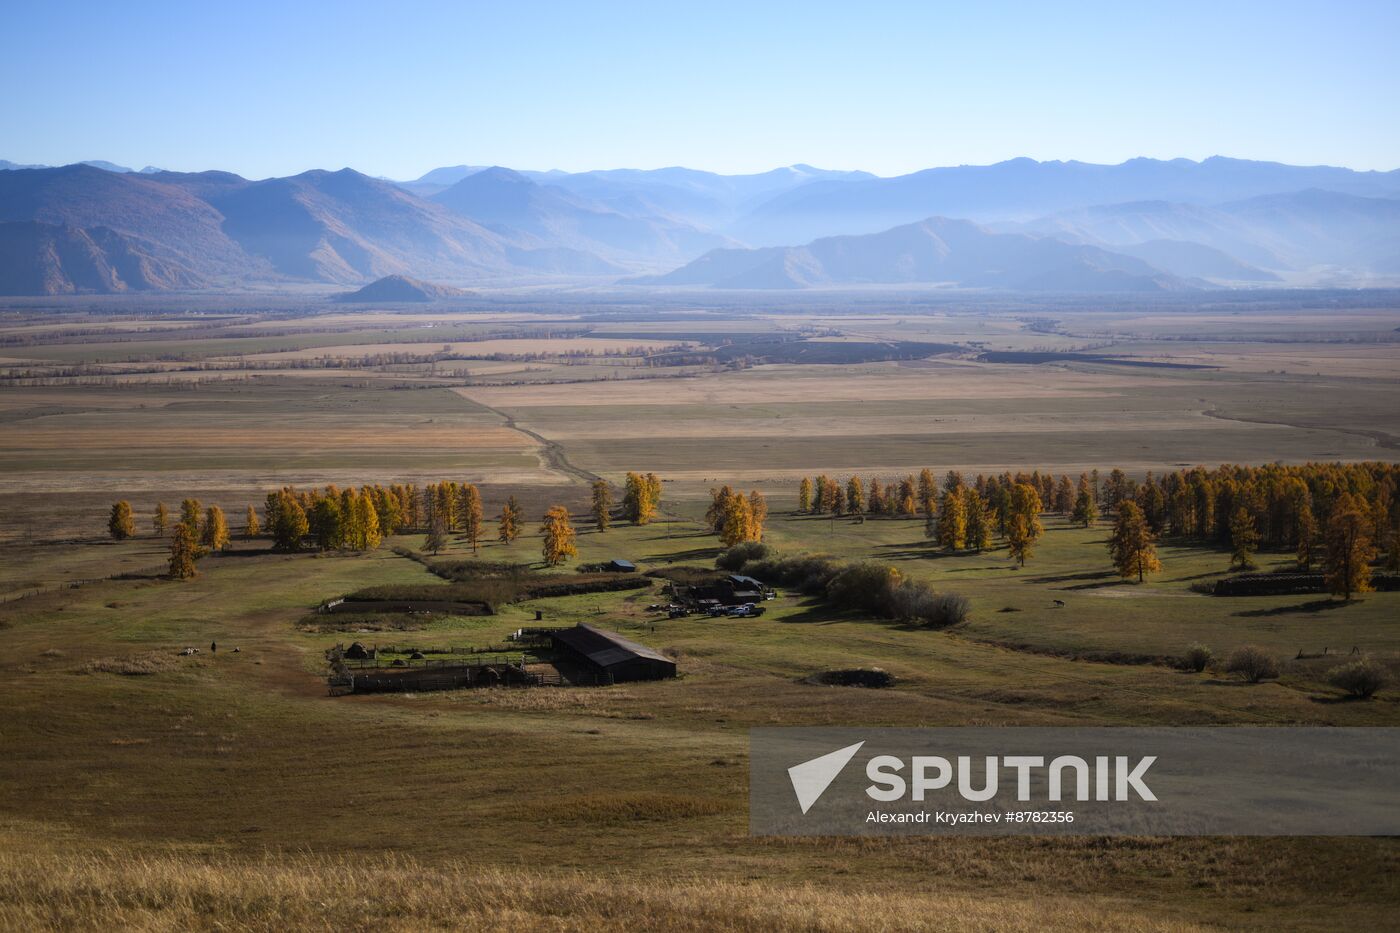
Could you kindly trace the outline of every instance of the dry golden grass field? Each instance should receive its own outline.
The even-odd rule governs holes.
[[[793,514],[799,475],[894,477],[913,471],[1122,468],[1137,476],[1196,464],[1400,460],[1400,306],[1078,307],[930,301],[895,295],[726,306],[527,294],[403,312],[269,301],[263,310],[70,300],[0,308],[0,855],[0,928],[311,929],[1012,930],[1387,929],[1400,908],[1400,845],[1390,838],[1044,838],[771,839],[747,833],[747,729],[772,725],[1400,725],[1400,689],[1351,703],[1326,681],[1331,661],[1295,657],[1353,648],[1400,666],[1400,592],[1373,593],[1348,604],[1298,596],[1215,598],[1191,588],[1228,572],[1227,551],[1165,543],[1162,573],[1137,586],[1113,575],[1102,526],[1080,529],[1053,515],[1034,558],[1017,571],[1002,545],[978,555],[936,552],[917,519],[841,520]],[[166,579],[167,542],[151,536],[151,508],[192,496],[225,509],[237,530],[243,509],[282,484],[478,482],[490,516],[513,494],[525,505],[525,534],[513,544],[486,541],[482,557],[540,564],[539,515],[554,502],[584,513],[591,478],[619,481],[629,469],[664,477],[661,521],[600,532],[579,520],[579,562],[626,556],[647,569],[712,565],[720,545],[702,521],[710,486],[726,481],[766,491],[773,507],[766,538],[779,549],[876,560],[972,600],[968,621],[939,632],[867,617],[786,592],[757,620],[668,619],[646,612],[660,588],[506,603],[493,616],[417,618],[405,630],[342,630],[305,621],[319,601],[374,584],[447,585],[424,569],[422,534],[394,536],[369,554],[273,553],[259,540],[202,560],[193,581]],[[595,622],[673,655],[679,679],[608,687],[328,696],[324,651],[338,641],[494,644],[539,612],[557,623]],[[1187,674],[1170,663],[1193,641],[1223,653],[1250,642],[1284,660],[1279,680],[1248,686],[1216,669]],[[777,339],[870,348],[910,341],[947,346],[915,358],[763,361]],[[815,671],[880,666],[897,678],[889,691],[807,684]],[[108,540],[107,510],[123,497],[136,507],[137,537]],[[649,353],[550,358],[579,344]],[[1041,362],[988,361],[986,352],[1054,354]],[[1264,569],[1287,566],[1290,554],[1262,552]],[[478,358],[504,352],[540,358],[510,363]],[[755,356],[693,353],[754,345]],[[410,363],[371,354],[441,354]],[[441,558],[470,555],[455,537]]]

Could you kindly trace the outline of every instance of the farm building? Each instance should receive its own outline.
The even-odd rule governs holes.
[[[580,624],[572,628],[556,630],[548,634],[558,659],[571,662],[599,673],[609,675],[614,682],[662,679],[676,677],[676,663],[655,650],[624,638],[616,633],[592,627],[586,624]]]
[[[771,597],[772,590],[754,577],[737,574],[727,574],[710,581],[686,586],[678,585],[673,589],[678,602],[691,606],[713,604],[728,606],[759,602]]]
[[[732,574],[727,576],[725,580],[731,589],[731,598],[735,601],[745,602],[750,601],[757,601],[763,599],[765,587],[762,583],[753,577],[737,574]]]
[[[636,572],[637,568],[633,562],[623,559],[612,559],[604,564],[602,570],[609,572],[614,572],[629,573]]]

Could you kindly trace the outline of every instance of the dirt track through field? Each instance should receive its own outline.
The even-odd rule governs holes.
[[[530,429],[519,426],[513,416],[483,403],[477,402],[483,409],[496,415],[502,419],[505,427],[530,437],[539,444],[546,469],[553,470],[579,480],[586,484],[590,484],[602,478],[598,475],[573,465],[568,459],[562,445]]]

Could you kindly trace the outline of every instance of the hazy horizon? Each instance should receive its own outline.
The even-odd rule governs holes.
[[[1400,68],[1387,46],[1400,27],[1400,10],[1388,3],[1272,6],[1266,17],[1245,4],[1195,3],[1145,11],[1087,2],[1067,11],[1021,3],[976,9],[892,1],[865,7],[857,18],[836,4],[714,5],[703,16],[627,2],[589,9],[530,2],[505,10],[481,4],[402,3],[386,18],[371,4],[277,6],[260,1],[243,4],[238,17],[161,2],[130,9],[38,6],[15,9],[0,45],[0,79],[26,91],[6,98],[0,157],[22,163],[63,164],[92,159],[186,171],[218,167],[253,179],[349,165],[366,174],[406,180],[440,166],[467,164],[568,171],[685,166],[725,174],[751,174],[798,163],[896,176],[934,166],[991,164],[1015,157],[1114,164],[1136,157],[1204,159],[1210,155],[1386,171],[1397,167],[1400,127],[1394,113]]]
[[[1300,164],[1274,159],[1251,159],[1220,153],[1198,158],[1182,156],[1132,156],[1114,163],[1095,162],[1079,158],[1038,159],[1028,156],[1012,156],[992,162],[931,164],[893,175],[872,172],[860,166],[826,165],[808,160],[739,172],[723,172],[701,165],[679,163],[653,166],[620,165],[602,165],[574,170],[528,166],[506,165],[469,160],[462,160],[429,166],[418,172],[400,177],[381,175],[351,164],[334,164],[311,166],[285,175],[251,176],[221,165],[186,168],[175,168],[157,161],[135,165],[98,157],[82,158],[50,163],[11,158],[8,153],[0,153],[0,159],[20,165],[53,168],[76,164],[106,163],[138,173],[147,168],[179,172],[227,171],[255,181],[279,177],[290,177],[310,171],[338,171],[349,169],[371,177],[384,178],[399,183],[411,183],[436,170],[468,166],[474,169],[504,168],[515,172],[537,174],[586,174],[591,172],[624,171],[645,172],[675,170],[699,171],[727,177],[760,175],[785,169],[802,167],[831,172],[866,172],[876,178],[889,179],[936,169],[986,167],[1027,159],[1043,164],[1071,164],[1113,166],[1136,161],[1170,162],[1183,160],[1199,164],[1214,159],[1280,164],[1303,168],[1336,168],[1359,172],[1387,173],[1400,170],[1400,161],[1390,167],[1368,168],[1332,163]]]

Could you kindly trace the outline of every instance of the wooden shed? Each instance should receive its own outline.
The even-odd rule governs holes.
[[[553,648],[561,658],[610,676],[614,682],[664,679],[675,677],[677,672],[676,662],[655,650],[627,639],[616,633],[584,624],[580,624],[572,628],[558,630],[550,633]]]

